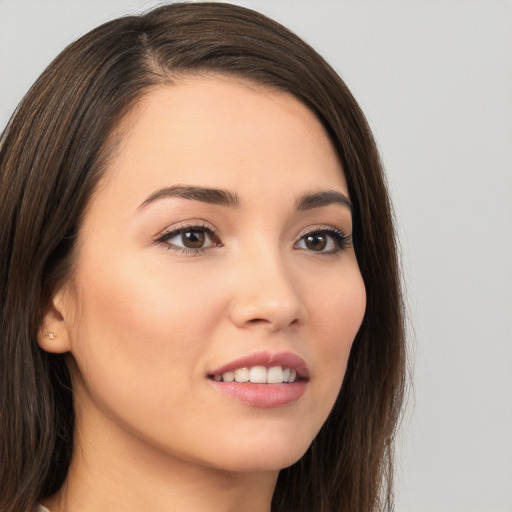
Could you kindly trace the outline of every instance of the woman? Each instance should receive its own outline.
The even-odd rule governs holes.
[[[402,399],[404,376],[404,346],[401,304],[392,218],[377,151],[363,114],[339,77],[309,46],[278,24],[253,11],[225,4],[195,3],[164,6],[145,15],[120,18],[97,28],[67,48],[48,68],[25,97],[3,134],[0,148],[1,274],[1,511],[128,510],[368,511],[392,508],[392,441]]]

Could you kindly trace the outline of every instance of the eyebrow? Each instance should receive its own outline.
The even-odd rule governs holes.
[[[205,203],[219,205],[233,208],[237,208],[241,205],[238,195],[224,190],[192,186],[176,185],[164,188],[158,190],[149,196],[138,208],[143,208],[153,202],[163,198],[176,197],[203,202]]]
[[[176,197],[233,208],[239,208],[241,203],[239,196],[235,193],[224,190],[197,186],[177,185],[160,189],[151,194],[139,207],[139,210],[160,199]],[[351,202],[342,192],[330,190],[315,193],[305,194],[299,197],[296,202],[296,211],[303,211],[335,204],[341,205],[347,208],[352,212],[353,207]]]
[[[306,194],[298,198],[296,202],[296,209],[299,211],[303,211],[315,208],[327,206],[333,204],[337,204],[347,207],[352,213],[353,207],[351,201],[342,193],[337,191],[329,190],[327,191],[321,191],[317,193]]]

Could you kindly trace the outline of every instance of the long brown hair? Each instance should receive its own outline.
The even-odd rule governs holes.
[[[77,232],[88,201],[108,163],[115,128],[132,106],[156,84],[172,83],[182,75],[193,73],[223,73],[289,92],[306,104],[322,121],[340,155],[354,208],[354,246],[367,292],[366,315],[352,348],[341,392],[328,419],[306,454],[296,463],[280,472],[272,504],[273,512],[366,512],[392,509],[393,440],[403,398],[405,367],[403,312],[392,214],[376,145],[363,114],[341,78],[311,47],[279,24],[253,11],[232,5],[207,2],[163,6],[141,16],[129,16],[106,23],[73,43],[47,68],[22,101],[0,138],[0,512],[28,512],[39,497],[55,493],[65,481],[72,451],[74,421],[70,375],[63,357],[41,351],[36,342],[41,315],[56,286],[71,273]]]

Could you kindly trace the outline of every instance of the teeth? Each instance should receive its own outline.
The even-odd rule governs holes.
[[[249,375],[249,379],[251,383],[266,383],[267,381],[267,371],[265,367],[261,366],[255,366],[250,369]]]
[[[241,383],[248,382],[250,377],[250,370],[247,368],[241,368],[234,371],[234,380],[239,383]]]
[[[278,367],[273,367],[268,369],[267,376],[267,382],[270,383],[282,383],[283,381],[283,371],[281,367],[277,366]]]
[[[233,371],[226,372],[221,375],[214,375],[214,380],[218,382],[226,382],[230,383],[234,381],[240,383],[244,383],[248,382],[255,383],[266,383],[270,384],[291,383],[295,382],[297,375],[296,370],[286,368],[283,370],[281,366],[277,366],[266,369],[264,366],[255,366],[250,368],[240,368]]]
[[[235,380],[235,376],[234,372],[225,372],[222,376],[221,380],[225,382],[232,382]]]

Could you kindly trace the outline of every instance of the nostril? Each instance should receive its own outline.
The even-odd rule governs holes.
[[[264,323],[268,323],[269,321],[262,318],[256,318],[248,321],[249,324],[256,325]]]
[[[247,320],[246,325],[255,326],[257,326],[262,325],[260,326],[274,325],[274,324],[271,320],[263,318],[254,318],[254,319]],[[297,326],[300,322],[298,318],[294,318],[289,324],[286,325],[291,326]]]

